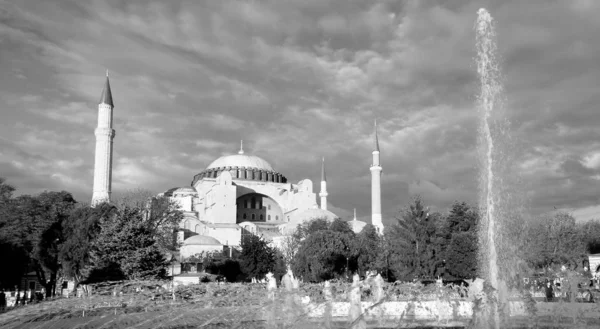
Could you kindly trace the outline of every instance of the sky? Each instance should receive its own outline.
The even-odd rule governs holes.
[[[495,19],[500,63],[504,86],[504,107],[514,145],[509,158],[525,202],[524,212],[535,215],[563,208],[582,220],[600,217],[600,108],[600,19],[600,1],[588,0],[552,1],[436,1],[306,0],[140,1],[0,0],[0,175],[17,188],[17,194],[34,194],[46,190],[68,190],[80,201],[90,201],[92,188],[97,105],[108,68],[114,102],[114,127],[113,194],[141,187],[158,193],[176,186],[189,186],[193,177],[220,156],[237,153],[242,138],[246,154],[261,156],[293,183],[310,177],[318,190],[321,157],[326,161],[330,210],[347,219],[356,207],[359,219],[370,220],[370,170],[374,122],[377,118],[383,170],[382,189],[384,223],[391,222],[416,194],[433,210],[445,212],[455,200],[478,203],[479,154],[477,150],[479,78],[476,73],[474,24],[478,8],[486,7]]]

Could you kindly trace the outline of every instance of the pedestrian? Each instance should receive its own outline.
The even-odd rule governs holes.
[[[552,302],[554,297],[554,294],[552,285],[551,281],[547,281],[547,283],[545,289],[546,301],[548,302]]]
[[[7,301],[6,294],[4,289],[3,288],[0,292],[0,311],[4,311],[6,308]]]

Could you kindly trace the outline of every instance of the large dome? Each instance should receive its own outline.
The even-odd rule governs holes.
[[[274,170],[270,164],[265,160],[259,157],[250,155],[240,154],[231,155],[223,156],[217,159],[210,164],[206,169],[212,169],[230,167],[234,167],[243,168],[241,167],[261,169],[269,172],[273,172]]]

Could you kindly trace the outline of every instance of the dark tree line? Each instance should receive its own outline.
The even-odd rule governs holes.
[[[143,202],[133,202],[129,199],[124,199],[116,205],[110,204],[100,204],[93,208],[85,204],[77,203],[69,192],[43,192],[37,195],[24,195],[13,197],[14,188],[0,178],[0,250],[6,263],[12,265],[0,272],[0,284],[5,288],[12,288],[20,283],[21,276],[31,271],[35,272],[39,282],[44,286],[47,296],[54,294],[58,282],[65,278],[74,279],[76,283],[88,283],[109,280],[149,278],[159,278],[165,276],[169,252],[174,251],[177,246],[173,237],[182,217],[181,211],[173,210],[167,198],[155,198],[150,201],[142,196]]]

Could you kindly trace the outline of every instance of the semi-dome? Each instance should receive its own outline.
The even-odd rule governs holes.
[[[265,160],[257,156],[248,155],[242,154],[237,154],[233,155],[222,156],[214,161],[206,168],[207,170],[212,169],[230,167],[236,167],[240,168],[244,167],[249,168],[255,168],[260,170],[264,170],[269,172],[273,172],[274,170],[270,164]]]
[[[339,217],[330,211],[319,208],[311,208],[291,215],[290,221],[282,228],[284,234],[292,234],[297,227],[299,225],[312,220],[317,219],[324,219],[330,223]]]
[[[189,245],[222,245],[219,241],[212,237],[203,235],[194,235],[194,236],[187,238],[183,243],[184,246]]]
[[[353,220],[347,222],[349,226],[353,231],[353,232],[357,234],[361,232],[367,224],[368,223],[361,221],[357,220]]]
[[[190,187],[174,187],[162,193],[165,196],[169,196],[171,197],[175,195],[176,194],[182,194],[197,193],[197,192],[194,188]]]

